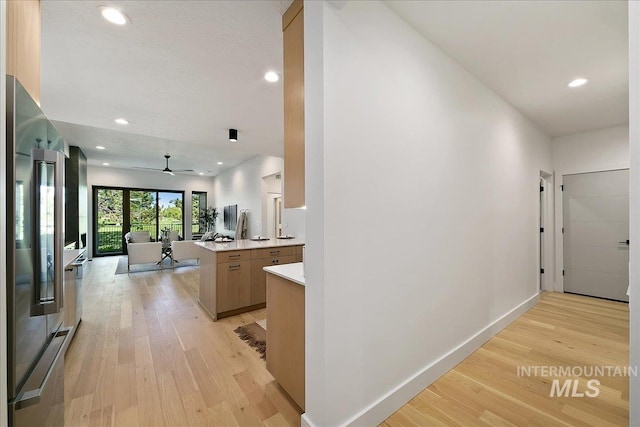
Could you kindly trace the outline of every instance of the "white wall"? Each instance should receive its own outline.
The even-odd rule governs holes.
[[[551,141],[518,112],[436,48],[380,2],[348,2],[338,9],[328,3],[305,2],[305,89],[307,164],[307,315],[307,393],[305,425],[329,426],[377,424],[538,300],[538,260],[539,172],[551,170]],[[389,211],[397,221],[392,230],[388,226]]]
[[[87,245],[91,254],[93,245],[92,239],[93,229],[93,186],[129,187],[133,188],[167,190],[184,191],[185,216],[183,225],[185,230],[185,239],[191,239],[191,229],[188,225],[191,220],[191,213],[189,208],[191,204],[191,193],[195,191],[200,192],[207,192],[207,205],[213,205],[212,178],[179,174],[172,176],[158,172],[152,172],[92,166],[88,166],[89,212],[89,233]]]
[[[552,141],[552,160],[554,172],[561,174],[570,174],[629,168],[629,126],[625,125],[612,127],[555,138]]]
[[[278,157],[264,156],[256,156],[237,166],[214,177],[213,184],[214,205],[221,210],[226,205],[238,204],[238,212],[243,209],[249,209],[248,237],[258,234],[267,234],[265,226],[263,230],[263,189],[264,183],[263,178],[283,171],[283,159]],[[294,209],[284,209],[282,213],[283,234],[290,234],[304,238],[304,210]],[[220,232],[224,228],[222,212],[218,218],[216,231]],[[229,235],[234,234],[226,230],[224,233]]]
[[[563,175],[585,173],[629,168],[630,161],[629,150],[629,125],[623,125],[569,135],[552,139],[552,161],[554,173],[555,221],[555,265],[553,290],[560,292],[564,290],[562,273],[563,267],[563,210],[561,185],[563,184]]]
[[[629,300],[630,312],[630,366],[640,366],[640,253],[638,243],[640,239],[640,2],[630,1],[628,6],[629,10],[629,105],[630,122],[629,126],[630,146],[630,275],[630,296]],[[640,378],[632,375],[629,380],[629,426],[640,426]]]

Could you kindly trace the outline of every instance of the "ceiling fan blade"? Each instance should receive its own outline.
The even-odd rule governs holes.
[[[166,160],[166,165],[164,169],[156,168],[139,167],[135,166],[132,168],[147,170],[160,171],[164,173],[168,174],[172,176],[176,176],[173,170],[169,168],[169,160],[171,156],[167,154],[167,155],[164,156]],[[181,170],[175,170],[175,172],[194,172],[194,170],[190,169],[185,169]]]
[[[133,166],[134,169],[152,170],[157,171],[162,171],[162,169],[156,168],[141,167]]]

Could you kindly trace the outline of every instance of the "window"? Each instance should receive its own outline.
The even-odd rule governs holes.
[[[94,252],[96,255],[117,254],[123,253],[123,225],[124,221],[123,206],[123,199],[124,191],[120,189],[103,188],[95,190],[94,221],[94,228],[96,232],[94,235],[95,248]]]
[[[183,205],[184,199],[184,192],[126,188],[94,187],[94,254],[98,256],[122,254],[127,250],[124,244],[124,235],[130,231],[149,231],[150,236],[155,240],[163,230],[177,231],[184,239],[183,225],[184,211]]]
[[[192,234],[202,234],[206,231],[204,222],[200,220],[201,215],[206,211],[207,205],[207,192],[192,192]]]

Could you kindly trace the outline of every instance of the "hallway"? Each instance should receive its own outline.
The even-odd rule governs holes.
[[[526,425],[553,426],[589,425],[594,426],[627,426],[629,409],[628,376],[596,377],[601,383],[598,397],[549,397],[554,376],[536,377],[532,370],[529,376],[518,376],[518,367],[536,366],[581,367],[588,371],[591,366],[628,366],[629,313],[627,304],[569,294],[543,293],[539,303],[417,396],[381,425],[387,427],[473,425],[496,426],[522,426]],[[587,378],[579,378],[578,393],[585,391]],[[566,380],[574,377],[560,378],[560,386]]]

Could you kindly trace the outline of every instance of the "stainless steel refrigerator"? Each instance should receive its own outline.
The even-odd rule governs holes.
[[[7,377],[9,422],[13,426],[62,426],[64,422],[64,350],[69,338],[68,331],[61,327],[63,319],[63,281],[64,163],[66,147],[64,141],[26,91],[15,78],[7,75],[7,222],[7,259],[8,373]]]

